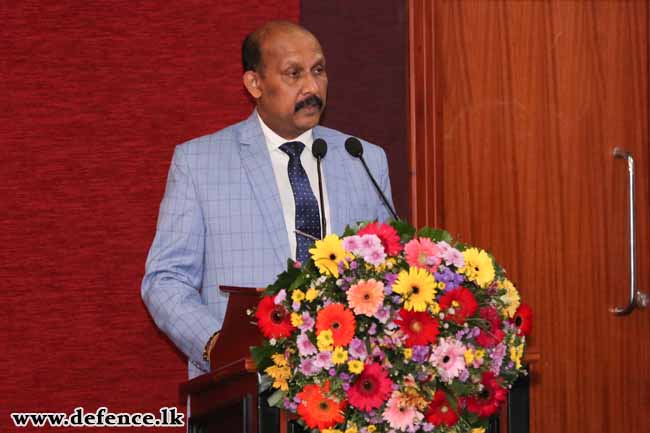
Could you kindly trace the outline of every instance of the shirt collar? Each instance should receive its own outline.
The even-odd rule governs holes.
[[[270,128],[266,125],[257,112],[256,113],[257,117],[260,123],[261,128],[267,145],[270,151],[277,149],[283,144],[289,141],[281,137]],[[299,141],[303,143],[310,153],[311,151],[312,144],[314,140],[313,135],[313,128],[306,131],[294,139],[290,141]]]

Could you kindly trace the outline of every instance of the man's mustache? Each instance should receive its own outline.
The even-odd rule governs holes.
[[[319,107],[317,108],[322,109],[323,105],[323,103],[322,99],[315,95],[313,95],[299,102],[295,105],[294,113],[306,107],[313,106]]]

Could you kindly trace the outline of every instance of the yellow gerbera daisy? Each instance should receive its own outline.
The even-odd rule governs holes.
[[[344,248],[341,240],[335,233],[327,236],[322,240],[317,240],[315,243],[315,247],[309,250],[313,260],[321,274],[329,274],[337,278],[339,277],[338,262],[347,260],[347,254]]]
[[[516,368],[520,369],[522,365],[521,363],[521,359],[523,356],[524,345],[520,343],[520,345],[510,347],[510,357],[515,364]]]
[[[407,271],[405,270],[401,271],[393,286],[393,292],[401,295],[404,300],[404,308],[408,311],[424,312],[429,305],[433,304],[436,291],[436,283],[434,278],[427,270],[420,268],[412,267]]]
[[[505,279],[499,283],[499,288],[506,290],[506,293],[500,299],[507,305],[504,309],[506,314],[509,318],[513,318],[520,304],[520,297],[517,290],[511,281]]]
[[[311,287],[307,290],[305,298],[308,302],[310,302],[316,299],[319,294],[319,291],[313,287]]]
[[[358,360],[352,360],[348,362],[348,369],[351,373],[356,374],[360,374],[364,369],[364,364],[362,361]]]
[[[343,347],[339,346],[337,347],[336,347],[332,354],[332,360],[333,364],[337,365],[342,364],[346,362],[348,358],[348,352]]]
[[[293,291],[291,297],[292,297],[292,301],[296,303],[300,303],[304,298],[305,300],[305,293],[303,292],[299,289]]]
[[[320,332],[317,336],[317,346],[320,351],[331,350],[334,341],[333,338],[333,333],[330,329],[324,330]]]
[[[476,248],[470,248],[462,253],[464,258],[465,265],[459,269],[460,273],[465,274],[468,279],[476,283],[481,287],[485,288],[492,282],[495,277],[495,271],[493,263],[490,257],[484,250],[480,250]]]
[[[287,380],[291,377],[291,369],[287,366],[282,366],[274,365],[265,369],[265,373],[275,380],[274,381],[272,386],[279,389],[283,391],[288,391],[288,384]]]
[[[290,317],[291,324],[295,327],[299,327],[303,324],[303,320],[301,315],[297,313],[293,312]]]

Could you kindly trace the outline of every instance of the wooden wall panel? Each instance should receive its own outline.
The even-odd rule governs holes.
[[[410,1],[410,158],[416,170],[411,180],[413,213],[417,224],[441,225],[463,240],[486,247],[501,261],[537,314],[532,348],[542,355],[533,372],[531,432],[650,432],[647,414],[650,405],[650,310],[638,311],[625,318],[610,315],[608,307],[624,303],[628,289],[627,190],[625,164],[611,157],[613,146],[625,146],[637,158],[638,286],[648,291],[649,284],[648,109],[648,3],[644,1]]]

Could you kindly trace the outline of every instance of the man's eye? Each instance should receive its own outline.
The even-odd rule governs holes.
[[[325,68],[323,66],[319,66],[315,68],[314,68],[313,72],[315,73],[313,74],[319,75],[325,72]]]
[[[289,70],[288,72],[287,70],[287,75],[291,78],[299,78],[300,76],[300,72],[297,70]]]

